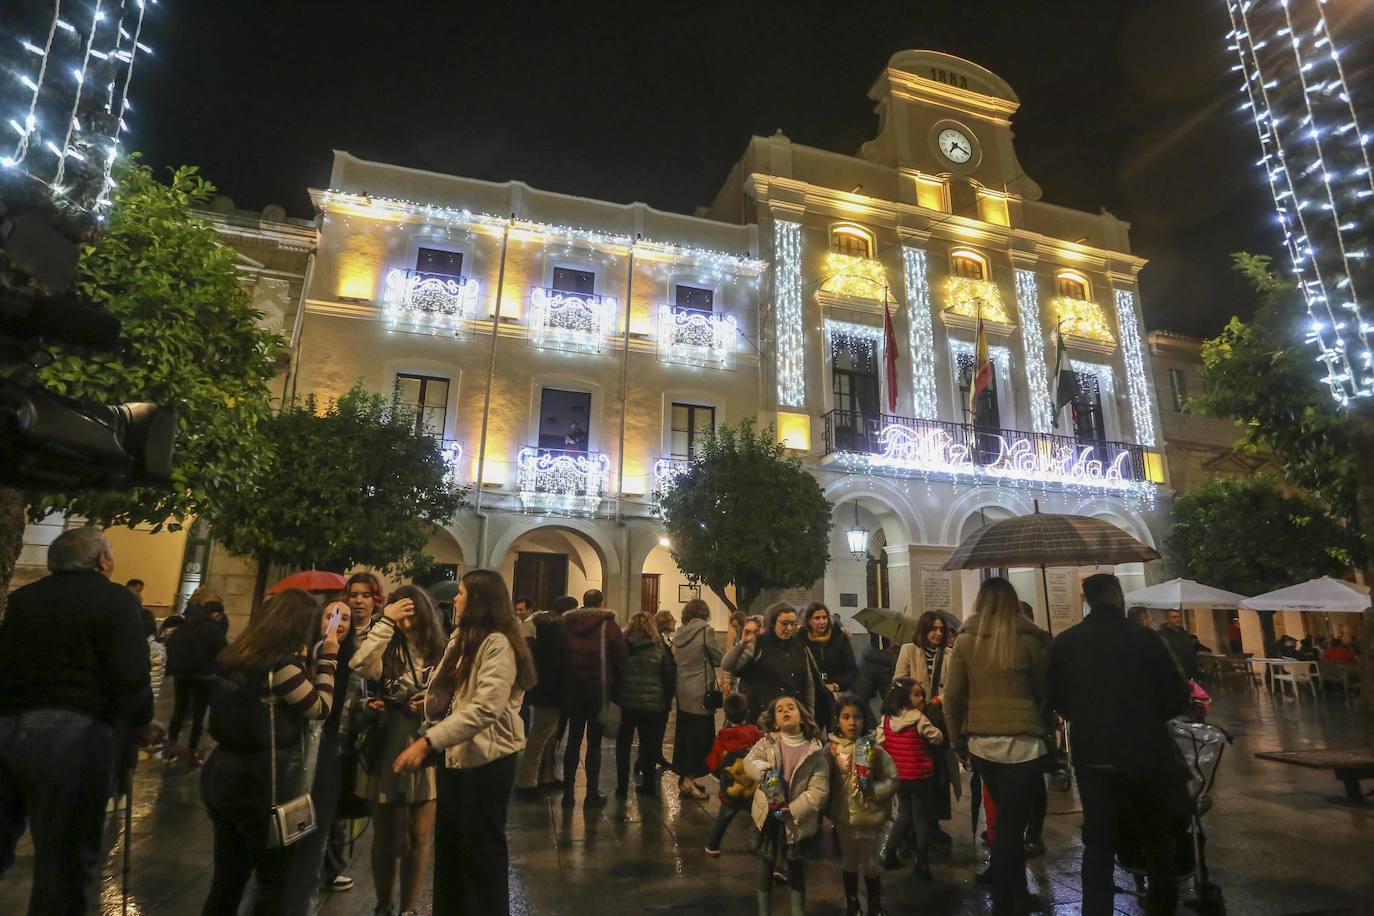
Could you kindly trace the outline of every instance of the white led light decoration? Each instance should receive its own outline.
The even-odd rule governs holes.
[[[464,452],[462,445],[456,440],[440,440],[440,452],[446,468],[445,482],[454,487],[462,486],[463,465],[462,464]]]
[[[618,314],[616,300],[612,297],[589,294],[576,294],[538,287],[531,289],[529,325],[530,338],[537,346],[585,352],[600,352],[615,332]]]
[[[1117,289],[1114,294],[1117,322],[1121,339],[1121,347],[1126,373],[1127,391],[1132,411],[1136,442],[1146,446],[1154,446],[1156,442],[1155,418],[1149,383],[1145,352],[1142,343],[1140,328],[1136,314],[1134,292]]]
[[[801,235],[800,224],[778,220],[774,224],[774,298],[777,357],[777,396],[780,407],[802,407],[805,403],[805,342],[803,319],[801,265],[800,255]]]
[[[999,345],[989,345],[988,349],[989,357],[1000,372],[1010,377],[1010,351],[1007,346]],[[951,362],[957,364],[957,357],[961,355],[975,356],[976,352],[976,343],[950,337],[949,346],[952,357]]]
[[[1015,275],[1022,344],[1026,370],[1026,381],[1029,388],[1032,427],[1035,432],[1051,432],[1054,427],[1045,352],[1046,348],[1041,316],[1037,282],[1033,270],[1017,269]]]
[[[1374,180],[1368,147],[1374,137],[1361,132],[1338,50],[1334,47],[1321,0],[1281,0],[1277,2],[1227,1],[1231,24],[1227,47],[1237,54],[1244,104],[1254,123],[1262,154],[1257,163],[1265,171],[1290,263],[1309,315],[1307,342],[1315,346],[1325,373],[1321,379],[1342,405],[1354,398],[1374,396],[1374,355],[1370,354],[1374,327],[1362,317],[1361,292],[1367,299],[1374,284],[1374,270],[1370,263],[1369,239],[1374,232]]]
[[[655,512],[659,511],[659,507],[664,496],[675,487],[679,478],[690,468],[692,463],[690,459],[670,458],[659,458],[653,464],[653,483],[652,502]]]
[[[517,453],[518,489],[522,505],[526,510],[575,514],[594,514],[609,490],[610,460],[606,454],[556,449],[524,447]]]
[[[1105,396],[1111,396],[1114,392],[1114,375],[1111,367],[1107,365],[1070,359],[1070,367],[1072,371],[1081,374],[1094,376],[1098,382],[1100,392]]]
[[[474,317],[479,293],[479,283],[475,278],[434,274],[413,270],[394,268],[386,273],[383,294],[383,317],[389,329],[454,337],[465,336],[465,320]]]
[[[831,319],[826,319],[824,323],[824,330],[828,347],[829,347],[832,336],[838,334],[854,338],[870,340],[878,343],[880,353],[885,336],[884,329],[880,326],[867,325]]]
[[[42,44],[18,36],[19,60],[4,67],[22,87],[27,109],[5,118],[18,135],[14,149],[0,159],[0,166],[21,169],[46,185],[53,196],[65,206],[103,218],[114,184],[110,173],[121,147],[120,134],[127,129],[128,92],[137,55],[152,53],[140,39],[145,10],[145,0],[94,0],[89,18],[76,23],[61,19],[61,0],[54,0],[51,21]]]
[[[902,250],[908,324],[908,339],[912,381],[913,412],[917,418],[934,418],[938,416],[938,399],[936,381],[935,348],[926,255],[925,251],[905,246]]]
[[[1001,484],[1087,493],[1123,496],[1153,505],[1155,486],[1144,479],[1143,452],[1139,463],[1132,459],[1132,448],[1111,443],[1082,444],[1066,437],[1043,435],[1016,436],[977,431],[971,427],[948,423],[919,423],[912,425],[894,423],[882,427],[877,434],[878,451],[871,453],[844,451],[836,453],[836,462],[850,472],[866,472],[976,483]],[[993,449],[982,461],[975,458],[974,443],[981,450]]]
[[[660,355],[670,361],[701,365],[725,366],[730,363],[735,352],[738,333],[738,323],[734,317],[668,305],[661,305],[658,314],[657,338]]]

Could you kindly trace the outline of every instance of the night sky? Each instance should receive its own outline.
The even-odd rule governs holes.
[[[1230,271],[1230,253],[1241,249],[1278,254],[1279,241],[1249,116],[1236,110],[1240,97],[1223,0],[838,3],[484,4],[362,0],[294,3],[162,0],[147,31],[157,56],[139,62],[133,144],[154,167],[194,163],[242,208],[281,203],[291,215],[310,216],[306,187],[326,184],[332,147],[376,160],[490,180],[519,179],[543,189],[686,212],[709,201],[750,138],[780,128],[796,142],[851,154],[877,130],[867,90],[891,54],[906,47],[942,50],[976,61],[1007,79],[1023,100],[1014,123],[1020,162],[1051,202],[1087,210],[1104,207],[1132,223],[1135,251],[1151,261],[1142,279],[1147,325],[1198,335],[1214,334],[1232,314],[1247,314],[1251,297]],[[1364,0],[1332,0],[1328,11],[1367,129],[1374,125],[1374,5]]]

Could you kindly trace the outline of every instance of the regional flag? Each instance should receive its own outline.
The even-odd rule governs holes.
[[[1072,404],[1078,391],[1077,377],[1071,367],[1064,340],[1061,321],[1056,329],[1056,348],[1055,369],[1052,383],[1051,400],[1054,406],[1054,418],[1057,423],[1065,406]]]
[[[896,363],[898,356],[897,341],[890,311],[885,299],[884,304],[884,356],[888,397],[888,411],[894,414],[897,409],[897,399],[898,383]]]
[[[973,375],[970,386],[969,403],[969,411],[975,425],[979,425],[979,405],[985,398],[985,394],[990,392],[993,381],[993,367],[990,357],[983,320],[980,315],[977,322]]]

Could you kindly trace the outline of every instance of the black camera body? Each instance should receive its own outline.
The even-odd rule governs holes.
[[[170,483],[177,417],[172,409],[148,403],[108,404],[67,397],[46,389],[35,380],[36,371],[50,360],[48,347],[55,346],[87,353],[122,353],[120,320],[72,292],[80,242],[89,238],[91,226],[52,206],[47,197],[36,192],[27,176],[12,173],[0,178],[0,335],[0,485],[49,492],[77,489],[117,490],[140,486],[164,486]]]

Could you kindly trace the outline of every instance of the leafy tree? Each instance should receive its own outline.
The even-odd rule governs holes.
[[[270,563],[339,570],[361,565],[390,571],[424,566],[423,549],[435,526],[447,522],[465,503],[464,491],[450,481],[446,462],[435,439],[417,432],[414,412],[400,403],[398,392],[389,397],[369,392],[360,384],[321,411],[313,395],[282,410],[264,426],[272,452],[254,486],[220,502],[209,519],[214,536],[233,552],[259,559],[259,598]]]
[[[1323,505],[1309,495],[1284,493],[1273,478],[1264,475],[1253,478],[1214,478],[1198,488],[1177,496],[1172,507],[1173,530],[1166,543],[1183,576],[1247,595],[1255,595],[1325,575],[1335,575],[1351,567],[1356,538],[1349,530],[1331,520]]]
[[[22,504],[33,521],[53,511],[77,514],[102,524],[167,523],[174,531],[186,517],[210,512],[221,499],[246,487],[268,447],[260,428],[271,412],[268,383],[276,373],[281,339],[257,326],[258,317],[236,271],[234,251],[220,244],[212,226],[191,216],[189,209],[207,201],[216,189],[191,166],[175,170],[167,185],[154,180],[149,169],[129,160],[117,165],[114,205],[104,232],[81,249],[76,278],[77,290],[121,320],[126,353],[79,354],[54,347],[51,362],[37,378],[56,393],[107,402],[148,401],[176,407],[178,416],[173,482],[168,488],[140,488],[125,492],[0,493],[0,547],[0,593],[8,582],[22,537],[23,514],[12,510]]]
[[[788,454],[776,440],[772,428],[756,433],[752,417],[708,435],[700,447],[697,458],[660,502],[675,561],[689,580],[707,585],[732,610],[749,608],[764,589],[809,586],[822,576],[827,565],[832,507],[798,458]],[[733,584],[738,604],[728,599],[726,588]]]
[[[1270,258],[1242,253],[1234,255],[1236,269],[1250,280],[1258,295],[1258,307],[1251,323],[1233,318],[1219,336],[1203,344],[1202,354],[1206,393],[1188,399],[1187,409],[1205,415],[1240,420],[1244,428],[1243,449],[1271,452],[1280,459],[1286,480],[1322,500],[1349,530],[1358,530],[1356,465],[1358,456],[1353,425],[1320,381],[1313,349],[1304,343],[1307,318],[1294,283],[1270,273]],[[1363,550],[1357,551],[1356,562],[1362,562]]]

